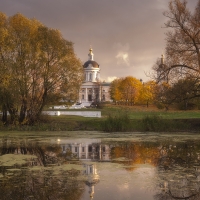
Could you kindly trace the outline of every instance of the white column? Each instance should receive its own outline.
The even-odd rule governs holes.
[[[78,152],[78,157],[80,160],[81,156],[81,145],[79,143]]]
[[[95,82],[95,72],[93,70],[92,75],[92,82]]]
[[[98,79],[97,78],[97,72],[95,70],[94,75],[94,80],[96,83]]]
[[[82,102],[82,88],[80,88],[78,92],[78,96],[79,102]]]
[[[94,101],[94,97],[95,99],[94,94],[94,88],[91,88],[92,93],[91,91],[92,99],[92,101]]]
[[[89,73],[87,71],[86,76],[86,82],[90,81],[89,80]]]
[[[88,97],[87,88],[85,88],[85,102],[89,101],[88,100]]]
[[[88,145],[86,143],[85,149],[86,155],[86,159],[88,159]]]
[[[100,143],[99,150],[99,160],[102,160],[102,150],[101,145]]]
[[[102,99],[102,86],[100,81],[99,86],[99,92],[98,90],[99,94],[99,101],[101,102],[102,101],[101,97]]]

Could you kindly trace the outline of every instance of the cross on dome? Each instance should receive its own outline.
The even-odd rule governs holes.
[[[89,50],[89,54],[88,55],[89,59],[87,60],[93,60],[93,57],[94,55],[92,51],[94,50],[91,48]]]

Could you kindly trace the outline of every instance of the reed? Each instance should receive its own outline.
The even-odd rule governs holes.
[[[108,132],[118,132],[129,131],[131,128],[131,121],[128,114],[125,112],[121,112],[123,113],[119,113],[116,115],[109,115],[102,123],[102,130]]]

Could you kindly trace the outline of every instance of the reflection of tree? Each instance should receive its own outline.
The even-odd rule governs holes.
[[[124,164],[128,164],[131,168],[131,165],[138,164],[150,164],[154,166],[156,166],[159,158],[159,151],[156,143],[141,143],[125,142],[121,142],[123,143],[119,143],[112,148],[112,158],[126,157],[129,161],[128,162],[124,162]]]
[[[190,141],[184,142],[175,142],[168,140],[160,142],[120,142],[113,144],[112,153],[112,159],[115,159],[115,162],[119,162],[130,167],[125,169],[131,170],[136,169],[135,165],[136,164],[143,164],[147,163],[157,167],[158,177],[155,177],[155,187],[160,191],[153,197],[157,200],[168,200],[177,199],[196,200],[200,199],[200,164],[199,166],[200,158],[200,144]],[[120,161],[116,159],[122,157],[128,158]],[[136,165],[138,167],[140,165]]]
[[[34,155],[38,157],[35,159],[27,160],[27,164],[20,166],[16,165],[11,167],[5,166],[0,166],[0,192],[1,196],[0,199],[5,200],[11,199],[20,200],[26,199],[47,200],[59,200],[64,199],[69,200],[80,199],[84,189],[84,181],[79,180],[80,171],[76,170],[63,170],[51,167],[52,166],[56,166],[62,164],[64,160],[61,154],[61,149],[60,145],[55,144],[42,144],[38,142],[25,140],[20,140],[8,138],[3,138],[0,148],[0,155],[11,154],[25,154]],[[37,166],[37,169],[32,168],[33,166]]]
[[[73,170],[63,172],[63,171],[56,175],[54,174],[53,170],[35,171],[31,171],[26,169],[22,169],[22,170],[14,172],[15,175],[9,176],[9,172],[0,182],[0,192],[2,200],[15,199],[15,200],[32,199],[41,200],[45,199],[52,200],[59,200],[63,199],[68,200],[79,200],[84,190],[84,182],[77,179],[79,174],[77,171]]]
[[[163,191],[155,195],[155,200],[160,200],[167,199],[165,200],[177,199],[196,200],[200,199],[200,176],[199,169],[200,171],[199,162],[199,156],[200,146],[195,144],[187,141],[187,143],[169,143],[162,147],[160,151],[162,156],[160,157],[158,165],[158,173],[159,177],[158,184]]]
[[[20,154],[27,155],[25,154],[33,155],[37,156],[37,159],[35,159],[27,163],[28,166],[46,166],[49,164],[53,164],[58,163],[58,162],[61,158],[58,157],[58,156],[61,152],[61,147],[58,145],[52,145],[50,146],[46,144],[40,145],[39,143],[35,142],[31,142],[27,140],[8,139],[6,138],[2,140],[2,145],[0,148],[0,155],[9,154]]]

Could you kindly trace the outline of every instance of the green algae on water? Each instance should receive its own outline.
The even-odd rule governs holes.
[[[8,166],[21,165],[26,164],[29,159],[35,159],[38,157],[34,155],[30,155],[16,154],[6,154],[1,156],[0,157],[0,166]]]

